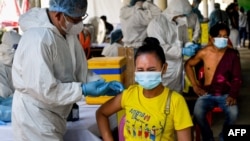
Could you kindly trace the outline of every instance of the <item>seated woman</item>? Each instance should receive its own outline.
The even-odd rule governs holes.
[[[108,117],[124,108],[126,116],[123,135],[124,135],[126,141],[138,140],[167,141],[175,141],[175,132],[179,141],[191,141],[191,128],[193,125],[187,105],[182,95],[162,85],[162,75],[167,69],[166,59],[162,48],[159,44],[159,41],[155,38],[149,37],[145,39],[143,46],[139,47],[135,55],[135,81],[139,84],[132,85],[121,94],[118,95],[104,104],[97,110],[96,115],[98,126],[101,134],[104,141],[113,141],[112,134],[110,130]]]

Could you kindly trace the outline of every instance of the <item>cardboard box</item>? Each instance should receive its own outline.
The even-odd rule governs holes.
[[[135,69],[134,60],[135,50],[136,50],[135,48],[121,47],[119,48],[118,49],[118,55],[121,56],[125,57],[126,59],[126,65],[125,76],[126,76],[124,80],[125,81],[124,84],[127,89],[130,85],[135,84],[134,75]]]

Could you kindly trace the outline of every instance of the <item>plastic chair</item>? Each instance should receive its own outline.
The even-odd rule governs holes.
[[[91,36],[90,32],[86,29],[82,29],[84,30],[80,32],[78,36],[80,42],[85,53],[87,59],[88,59],[92,56],[90,56],[91,54],[90,55],[91,51]]]
[[[119,128],[118,126],[119,134],[118,132],[119,136],[119,141],[125,141],[124,134],[123,136],[124,131],[125,119],[125,114],[121,119],[119,124]]]

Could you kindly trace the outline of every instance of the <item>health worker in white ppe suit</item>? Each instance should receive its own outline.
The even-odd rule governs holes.
[[[83,50],[77,36],[83,28],[82,20],[86,19],[87,0],[50,0],[49,4],[49,8],[34,8],[22,15],[19,20],[20,27],[23,32],[22,36],[15,54],[12,70],[13,83],[15,90],[12,106],[12,125],[15,137],[15,141],[63,141],[63,136],[66,130],[66,120],[71,110],[73,104],[81,100],[83,95],[97,96],[107,94],[115,94],[123,90],[122,84],[116,81],[106,82],[98,76],[88,71],[87,61]]]
[[[192,39],[191,39],[193,43],[198,43],[200,42],[201,34],[201,27],[199,19],[197,15],[197,14],[192,11],[186,15],[187,17],[188,28],[192,30]]]
[[[129,4],[124,6],[120,9],[120,15],[121,27],[123,35],[123,39],[121,40],[124,42],[124,46],[127,47],[132,47],[137,48],[142,45],[142,44],[144,40],[147,36],[146,30],[149,23],[153,18],[161,14],[161,12],[160,8],[153,4],[151,0],[131,0]]]
[[[186,15],[191,12],[191,6],[187,0],[173,0],[169,2],[168,7],[163,11],[161,15],[153,19],[149,24],[147,29],[147,33],[149,37],[154,37],[158,39],[160,43],[163,48],[166,58],[166,62],[168,63],[168,70],[163,75],[162,82],[164,86],[168,86],[169,88],[178,92],[182,92],[183,74],[183,55],[191,56],[195,54],[196,51],[199,46],[197,44],[189,43],[188,38],[188,27],[187,19]],[[186,42],[190,45],[185,46]]]
[[[15,50],[19,41],[21,37],[17,32],[10,30],[12,31],[8,31],[4,32],[4,33],[1,40],[2,42],[0,45],[0,125],[2,124],[6,124],[6,122],[10,122],[11,120],[11,112],[12,102],[14,91],[14,87],[13,87],[11,70],[14,56]]]
[[[110,39],[111,39],[110,44],[107,45],[103,48],[102,55],[108,57],[113,57],[118,56],[118,49],[119,47],[123,47],[123,43],[122,41],[123,35],[121,29],[115,29],[115,30],[111,32]]]

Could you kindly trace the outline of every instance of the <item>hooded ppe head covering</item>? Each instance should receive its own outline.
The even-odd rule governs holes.
[[[111,44],[112,44],[120,40],[123,36],[121,29],[118,29],[114,31],[111,33]]]
[[[19,41],[21,37],[21,35],[20,35],[14,31],[7,31],[6,33],[5,31],[2,37],[2,44],[0,46],[0,62],[6,65],[11,66],[12,64],[13,59],[14,55],[15,49],[16,48]]]
[[[136,2],[140,1],[144,1],[143,2],[147,0],[131,0],[130,2],[130,6],[134,6]]]
[[[69,16],[72,17],[83,17],[85,15],[87,8],[87,0],[50,0],[49,5],[49,10],[52,11],[60,12],[64,13]]]
[[[168,4],[168,8],[167,6],[166,10],[163,11],[163,14],[167,16],[168,20],[172,21],[172,19],[176,16],[182,15],[186,15],[190,14],[190,13],[192,9],[190,4],[188,0],[171,0]]]

